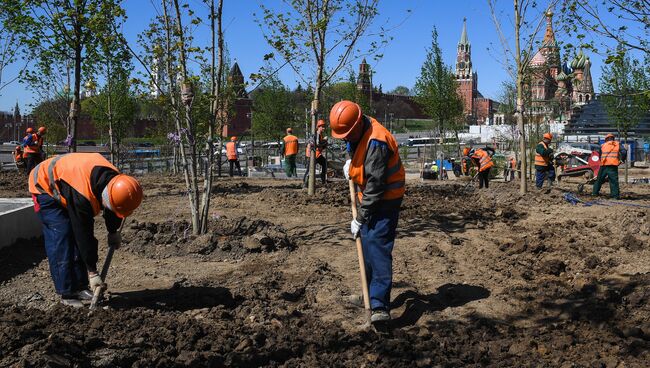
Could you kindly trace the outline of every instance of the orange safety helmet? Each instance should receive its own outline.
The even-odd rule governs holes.
[[[42,126],[38,128],[38,132],[39,134],[43,134],[46,133],[47,129],[46,127]]]
[[[319,119],[317,123],[317,127],[325,127],[326,125],[325,121],[321,119]]]
[[[351,101],[344,100],[335,104],[332,108],[330,114],[330,122],[332,130],[332,136],[335,138],[342,139],[346,138],[359,123],[362,118],[362,113],[359,105]]]
[[[286,131],[287,134],[291,134],[293,132],[292,128],[287,128]]]
[[[33,128],[29,127],[26,129],[26,133],[28,134],[32,134],[33,132]]]
[[[22,147],[20,146],[16,146],[15,150],[18,151],[22,151]]]
[[[606,141],[610,139],[614,140],[615,138],[614,134],[610,134],[612,133],[608,134],[607,134],[605,138],[605,142]]]
[[[553,136],[550,132],[549,133],[545,133],[543,136],[543,140],[544,139],[552,140]]]
[[[470,152],[470,148],[469,147],[465,147],[463,150],[463,156],[467,156]]]
[[[143,197],[143,192],[140,183],[133,177],[123,174],[119,174],[110,180],[102,194],[102,199],[105,206],[106,206],[120,218],[124,218],[132,214],[133,211],[141,204]]]
[[[229,139],[232,141],[236,141],[237,139],[237,137],[235,136],[233,136]]]

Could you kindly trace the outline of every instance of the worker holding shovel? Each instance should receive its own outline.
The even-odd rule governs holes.
[[[124,218],[130,215],[141,203],[143,196],[142,188],[135,178],[119,173],[118,169],[98,153],[69,153],[46,160],[37,165],[29,174],[29,190],[32,195],[35,211],[42,223],[45,248],[56,293],[61,296],[63,304],[78,307],[83,306],[82,300],[91,300],[94,294],[107,287],[97,271],[98,249],[98,242],[94,235],[94,218],[102,211],[108,233],[108,244],[110,249],[118,249],[121,243],[121,236],[118,230]]]
[[[360,106],[350,101],[342,101],[334,105],[330,113],[330,121],[333,137],[345,140],[351,157],[344,167],[344,173],[358,188],[357,198],[359,206],[356,216],[351,223],[351,232],[354,238],[361,237],[364,261],[361,265],[365,267],[365,275],[369,292],[369,305],[372,310],[371,323],[380,323],[390,320],[390,295],[392,284],[392,254],[401,203],[405,190],[405,172],[401,162],[396,141],[387,129],[373,118],[362,114]]]

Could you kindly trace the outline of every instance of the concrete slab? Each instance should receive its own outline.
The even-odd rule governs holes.
[[[41,223],[34,211],[33,206],[32,198],[0,198],[0,248],[11,245],[19,238],[30,239],[36,237],[41,236]]]

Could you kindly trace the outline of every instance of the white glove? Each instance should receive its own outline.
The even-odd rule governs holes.
[[[122,237],[121,239],[121,234],[118,232],[114,233],[109,233],[107,239],[107,240],[109,247],[111,247],[115,249],[119,249],[121,245]]]
[[[345,176],[346,180],[350,180],[349,174],[350,164],[351,166],[351,161],[352,160],[348,159],[345,164],[343,168],[343,172]]]
[[[104,283],[99,274],[95,274],[89,278],[89,282],[90,290],[94,293],[97,288],[106,288],[106,284]]]
[[[354,239],[355,239],[358,237],[359,237],[362,224],[355,219],[351,221],[351,233]]]

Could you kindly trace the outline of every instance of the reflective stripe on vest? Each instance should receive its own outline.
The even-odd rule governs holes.
[[[535,157],[535,165],[538,166],[549,166],[550,159],[549,157],[545,157],[536,152]],[[543,142],[538,143],[543,145],[545,150],[548,149],[548,145],[545,142],[541,141]]]
[[[238,158],[237,153],[236,146],[235,142],[231,142],[233,141],[226,143],[226,149],[227,159],[230,160],[235,160]]]
[[[374,140],[386,143],[390,152],[386,172],[386,184],[382,200],[398,199],[404,197],[405,187],[405,172],[400,158],[397,144],[393,136],[378,122],[374,119],[370,118],[371,126],[367,129],[359,142],[352,158],[349,172],[350,178],[359,188],[358,197],[360,202],[363,197],[363,191],[367,183],[367,179],[364,166],[368,148],[371,140]]]
[[[298,153],[298,138],[292,135],[288,135],[283,138],[285,144],[284,155],[286,156],[290,155],[294,155]]]
[[[620,149],[620,143],[616,141],[610,141],[604,143],[601,147],[601,165],[606,166],[618,166],[620,163],[619,157]]]
[[[46,160],[37,165],[30,174],[29,183],[29,191],[33,194],[48,194],[64,207],[67,207],[67,199],[61,195],[57,182],[64,181],[77,192],[89,201],[93,209],[94,215],[100,214],[101,206],[101,198],[97,198],[92,191],[90,179],[94,167],[106,167],[111,169],[118,173],[120,172],[107,160],[98,153],[69,153]]]

